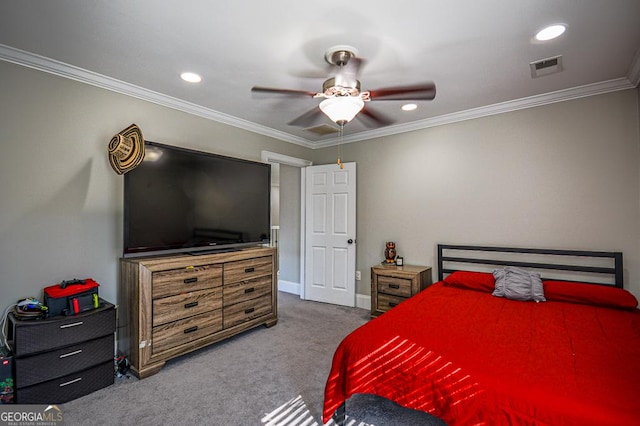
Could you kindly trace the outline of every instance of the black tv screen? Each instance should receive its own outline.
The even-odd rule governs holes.
[[[164,145],[146,140],[144,162],[124,175],[124,256],[186,252],[197,252],[268,243],[270,232],[270,166],[266,164]]]

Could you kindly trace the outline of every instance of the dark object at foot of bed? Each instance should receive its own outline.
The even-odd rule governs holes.
[[[362,424],[383,425],[392,424],[398,426],[412,426],[416,425],[427,426],[447,426],[444,421],[428,413],[403,407],[396,403],[388,399],[372,394],[354,394],[344,403],[337,409],[332,418],[336,425],[340,426],[344,426],[348,424]],[[347,410],[350,413],[347,420]]]
[[[347,403],[343,402],[334,413],[332,417],[337,426],[343,426],[345,425],[346,417],[346,413],[345,408],[346,404]]]

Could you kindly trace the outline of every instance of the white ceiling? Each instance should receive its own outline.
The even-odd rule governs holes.
[[[345,126],[345,142],[367,139],[500,112],[637,86],[640,78],[640,0],[443,0],[347,1],[241,0],[231,1],[195,0],[93,0],[4,1],[0,5],[0,59],[36,68],[128,94],[301,145],[319,147],[337,143],[336,135],[321,136],[286,123],[320,103],[318,99],[252,94],[253,85],[319,91],[330,73],[324,60],[325,51],[335,45],[352,45],[366,61],[360,76],[363,90],[435,81],[438,93],[434,101],[419,101],[417,111],[401,112],[402,101],[373,101],[370,108],[394,119],[395,125],[371,130],[355,120]],[[564,72],[532,79],[529,63],[562,54]],[[551,23],[567,23],[567,32],[555,41],[543,43],[532,40],[536,31]],[[204,80],[196,85],[183,82],[178,75],[185,70],[201,74]]]

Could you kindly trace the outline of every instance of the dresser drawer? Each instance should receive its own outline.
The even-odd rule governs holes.
[[[397,296],[379,293],[377,297],[378,298],[377,302],[377,306],[378,310],[383,311],[387,311],[407,299],[406,298]]]
[[[253,319],[272,313],[272,300],[271,295],[262,296],[262,297],[239,303],[223,308],[224,316],[224,328],[226,329]]]
[[[152,288],[153,298],[158,298],[173,295],[178,293],[195,291],[222,286],[222,265],[215,264],[178,269],[156,272],[152,273]]]
[[[273,272],[272,263],[272,256],[267,256],[244,260],[225,263],[224,270],[224,281],[225,285],[233,283],[252,279],[263,276],[269,275]]]
[[[409,297],[412,295],[411,280],[409,279],[400,278],[388,276],[378,276],[378,292],[393,295],[404,297]]]
[[[67,402],[113,384],[114,382],[114,370],[113,359],[108,361],[87,369],[42,383],[24,388],[19,388],[15,390],[16,403],[23,404],[59,404]]]
[[[223,289],[223,294],[224,306],[229,306],[238,303],[261,297],[267,295],[271,295],[272,288],[272,282],[271,275],[267,276],[231,284],[226,284]]]
[[[114,349],[114,336],[111,334],[100,338],[48,352],[23,358],[16,358],[14,363],[16,387],[21,388],[47,381],[79,371],[113,359]]]
[[[218,331],[222,330],[222,310],[217,310],[194,316],[155,327],[153,327],[152,338],[152,349],[154,354],[156,354],[170,348],[175,347],[212,334]]]
[[[153,326],[156,326],[218,309],[222,308],[222,287],[212,289],[196,291],[153,300]]]
[[[116,311],[114,305],[108,303],[103,307],[83,313],[67,317],[63,316],[58,316],[47,319],[32,321],[21,321],[10,315],[11,326],[9,339],[12,343],[12,348],[15,356],[20,357],[67,346],[109,335],[113,335],[116,327]]]

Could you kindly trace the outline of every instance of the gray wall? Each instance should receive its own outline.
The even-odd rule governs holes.
[[[70,278],[94,277],[101,285],[101,296],[115,302],[118,273],[117,263],[122,250],[122,220],[123,178],[112,171],[107,160],[107,145],[112,135],[134,122],[140,126],[146,139],[158,142],[259,161],[262,149],[300,158],[310,158],[311,150],[98,88],[23,67],[0,61],[0,182],[0,310],[26,296],[41,297],[43,287]]]
[[[370,267],[384,259],[384,242],[396,241],[398,253],[409,263],[435,266],[435,251],[437,242],[581,249],[615,250],[624,252],[626,286],[640,297],[640,149],[638,91],[633,89],[492,116],[343,146],[343,161],[357,162],[357,268],[363,272],[356,292],[370,295]],[[314,152],[314,164],[331,163],[336,159],[337,147],[331,147]]]

